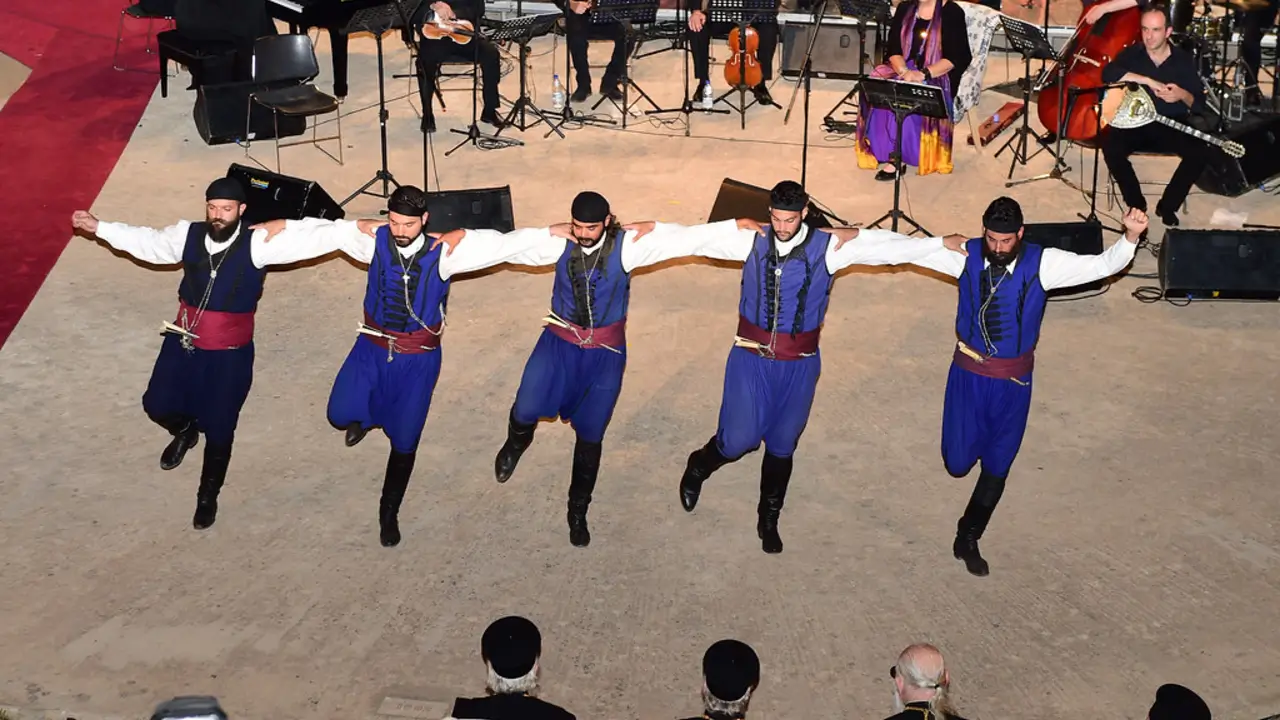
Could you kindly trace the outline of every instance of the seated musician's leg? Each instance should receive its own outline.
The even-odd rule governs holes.
[[[626,72],[626,64],[630,49],[627,39],[626,28],[620,23],[611,23],[600,28],[600,33],[613,41],[612,54],[601,84],[601,93],[614,100],[621,100],[623,96],[618,86],[622,77]]]
[[[585,102],[591,93],[591,76],[589,67],[588,44],[591,26],[589,13],[578,14],[566,9],[564,18],[565,22],[566,41],[574,70],[576,79],[572,100],[578,103]]]
[[[486,38],[477,38],[479,53],[479,62],[481,74],[482,98],[482,111],[479,120],[500,128],[500,121],[498,117],[498,111],[500,99],[499,92],[499,85],[501,77],[501,69],[499,53],[493,43]]]
[[[435,95],[437,76],[441,62],[447,55],[451,41],[443,40],[430,40],[423,38],[419,44],[418,67],[418,80],[423,117],[422,122],[422,132],[434,132],[436,128],[433,109],[433,100]]]
[[[759,43],[757,57],[760,63],[762,72],[762,83],[753,89],[757,99],[762,104],[776,105],[773,100],[767,88],[768,82],[773,79],[773,68],[775,52],[778,45],[779,27],[776,23],[762,23],[755,26],[759,39]]]
[[[702,99],[704,87],[709,86],[709,65],[712,24],[708,21],[699,31],[687,30],[688,46],[692,56],[694,70],[695,86],[691,100],[696,108],[709,107],[709,104],[702,103]]]
[[[1127,129],[1111,128],[1103,138],[1102,152],[1105,162],[1121,193],[1127,207],[1147,211],[1147,203],[1141,189],[1140,183],[1129,157],[1145,142],[1144,134],[1155,125],[1142,128]]]
[[[1177,212],[1181,207],[1194,183],[1200,176],[1211,158],[1211,153],[1219,151],[1211,145],[1163,125],[1151,125],[1151,129],[1159,133],[1157,142],[1168,151],[1177,153],[1181,160],[1155,208],[1165,227],[1178,226]]]

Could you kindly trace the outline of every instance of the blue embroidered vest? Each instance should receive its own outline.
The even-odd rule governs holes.
[[[424,245],[414,257],[403,258],[386,225],[377,230],[374,253],[369,266],[364,304],[364,312],[382,329],[400,333],[411,333],[424,329],[409,312],[410,305],[415,316],[429,327],[437,326],[443,321],[451,282],[442,279],[439,270],[439,262],[445,249],[443,245],[433,251],[428,249],[432,240],[426,237]],[[403,278],[407,274],[407,283]]]
[[[809,228],[807,238],[783,257],[778,254],[771,231],[756,236],[753,248],[744,265],[740,301],[740,316],[763,330],[792,334],[817,330],[823,325],[833,281],[825,259],[831,235]]]
[[[629,303],[630,275],[622,269],[623,232],[602,239],[600,247],[590,255],[583,253],[581,246],[571,241],[566,242],[566,248],[557,262],[551,304],[552,311],[562,319],[584,328],[597,328],[615,324],[626,319]]]
[[[226,249],[214,255],[209,254],[205,242],[208,231],[207,223],[197,222],[190,225],[183,253],[183,278],[179,287],[179,298],[191,307],[199,307],[216,268],[217,276],[213,283],[205,310],[216,312],[251,313],[255,311],[262,292],[265,272],[252,263],[250,242],[251,232],[242,223],[231,243]]]
[[[958,338],[978,353],[988,357],[1011,358],[1021,356],[1035,348],[1048,299],[1038,277],[1043,247],[1025,242],[1011,272],[993,274],[990,268],[984,268],[983,248],[985,240],[980,238],[968,241],[966,248],[968,252],[965,267],[959,278],[959,297],[956,328]]]

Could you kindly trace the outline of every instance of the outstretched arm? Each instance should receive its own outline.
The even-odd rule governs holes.
[[[622,253],[622,265],[627,272],[678,257],[697,256],[739,262],[746,261],[757,233],[743,220],[727,220],[721,222],[690,226],[676,224],[648,222],[624,226],[628,231]]]
[[[116,249],[127,253],[144,262],[160,265],[180,264],[190,225],[189,221],[181,221],[162,230],[128,225],[122,223],[102,222],[86,211],[76,211],[72,217],[73,228],[98,237]]]
[[[959,268],[963,270],[963,256],[958,251],[963,248],[962,239],[957,241],[958,236],[949,236],[945,238],[911,238],[891,231],[872,229],[847,228],[833,231],[834,240],[829,244],[826,256],[829,271],[833,274],[851,265],[888,265],[909,263],[920,264],[927,258],[938,255],[934,262],[948,269],[939,270],[958,277],[960,271],[950,272],[950,265],[954,262],[946,256],[952,255],[959,260]]]
[[[1148,222],[1146,214],[1135,208],[1127,213],[1123,221],[1125,232],[1120,239],[1100,255],[1081,255],[1053,248],[1046,248],[1043,253],[1039,274],[1041,285],[1046,290],[1064,287],[1073,287],[1108,277],[1122,270],[1132,262],[1137,248],[1137,244],[1147,227]]]
[[[340,250],[356,261],[367,264],[372,258],[374,247],[374,233],[381,222],[368,220],[342,220],[338,221],[307,218],[300,220],[278,220],[256,225],[251,240],[251,250],[254,264],[259,268],[271,265],[283,265],[323,256]]]
[[[449,279],[452,275],[479,270],[504,263],[528,266],[543,266],[555,264],[564,252],[566,239],[553,235],[549,228],[517,229],[505,234],[492,230],[465,230],[454,243],[448,243],[452,249],[440,258],[439,271],[442,279]],[[441,239],[447,243],[450,235],[457,235],[460,231],[445,234]]]

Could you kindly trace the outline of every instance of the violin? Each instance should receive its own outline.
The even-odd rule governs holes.
[[[1062,88],[1094,88],[1102,85],[1102,69],[1124,49],[1141,39],[1141,11],[1137,6],[1109,13],[1091,25],[1083,19],[1093,4],[1086,4],[1082,11],[1076,30],[1062,50],[1061,57],[1040,89],[1037,104],[1038,119],[1049,132],[1060,133],[1064,139],[1078,141],[1093,140],[1098,134],[1099,121],[1095,101],[1082,95],[1076,98],[1073,105]],[[1062,107],[1060,101],[1066,101],[1066,107]]]
[[[740,27],[735,27],[729,32],[728,43],[732,55],[724,67],[725,80],[732,87],[746,86],[754,88],[763,82],[762,68],[758,59],[759,35],[753,27],[747,25],[745,35],[745,44],[740,34]]]
[[[452,20],[444,20],[437,16],[423,23],[422,30],[423,37],[431,40],[448,39],[460,45],[465,45],[470,43],[475,34],[474,26],[470,21],[458,19]]]

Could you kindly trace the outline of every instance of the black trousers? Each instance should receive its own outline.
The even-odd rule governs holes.
[[[588,41],[594,39],[613,39],[613,51],[601,85],[602,89],[617,85],[625,70],[626,60],[631,50],[624,26],[618,22],[598,24],[592,22],[590,12],[579,14],[567,10],[564,15],[567,44],[575,73],[577,86],[590,86],[591,78],[588,57]]]
[[[702,30],[697,32],[688,31],[694,66],[694,76],[699,81],[709,80],[710,41],[713,35],[717,37],[726,37],[735,24],[707,21],[703,26]],[[758,58],[761,65],[763,80],[767,82],[772,79],[774,55],[778,44],[779,31],[777,23],[762,24],[753,25],[759,36]]]
[[[487,38],[476,36],[471,43],[460,45],[448,39],[431,40],[422,38],[419,47],[418,63],[420,95],[424,116],[433,116],[432,106],[439,66],[446,61],[473,62],[478,50],[484,111],[497,111],[499,103],[500,62],[497,49]]]
[[[1271,0],[1265,7],[1242,13],[1242,34],[1240,52],[1250,74],[1249,80],[1251,85],[1257,85],[1259,69],[1261,64],[1261,42],[1267,28],[1275,23],[1280,0]]]
[[[1103,142],[1102,151],[1106,163],[1119,188],[1128,207],[1137,207],[1145,212],[1148,207],[1129,157],[1136,152],[1153,152],[1177,154],[1181,161],[1165,189],[1156,210],[1174,213],[1180,208],[1192,186],[1204,170],[1211,156],[1217,149],[1205,142],[1162,124],[1153,123],[1147,126],[1131,129],[1110,128]]]

